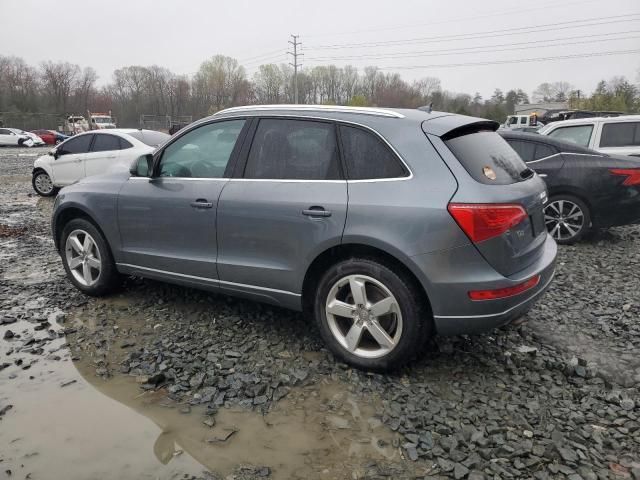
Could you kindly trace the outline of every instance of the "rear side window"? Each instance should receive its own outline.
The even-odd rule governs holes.
[[[558,128],[549,133],[549,136],[558,139],[572,142],[581,146],[588,147],[593,129],[593,125],[581,125],[579,126],[570,126]]]
[[[119,139],[120,147],[121,151],[122,150],[134,147],[133,146],[130,142],[125,139],[120,137]]]
[[[113,135],[105,134],[96,134],[94,142],[92,148],[92,152],[98,152],[107,151],[120,150],[120,143],[119,138]]]
[[[58,154],[61,155],[72,154],[87,153],[92,139],[94,135],[90,134],[74,137],[63,143],[62,143],[58,149]]]
[[[341,178],[337,145],[334,126],[330,123],[302,120],[276,119],[261,119],[255,134],[247,160],[244,176],[251,179],[289,179],[318,180],[337,179]]]
[[[492,131],[480,131],[445,140],[448,147],[475,181],[485,184],[511,184],[524,180],[525,172],[530,172],[523,161],[519,156],[500,135]]]
[[[358,128],[341,125],[340,130],[344,156],[348,178],[352,180],[394,178],[407,176],[407,172],[397,157],[383,141],[371,132]]]
[[[548,157],[554,155],[558,152],[551,146],[539,143],[536,143],[535,153],[534,156],[534,160],[536,160]]]
[[[517,152],[521,159],[527,162],[534,160],[535,152],[535,144],[530,142],[515,140],[508,140],[509,145]]]
[[[624,123],[610,123],[603,125],[600,143],[600,147],[611,147],[634,146],[640,145],[640,122],[626,122]]]

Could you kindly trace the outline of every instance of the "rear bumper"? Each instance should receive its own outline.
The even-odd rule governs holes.
[[[472,245],[470,249],[457,249],[440,253],[438,257],[432,254],[422,260],[426,262],[423,271],[432,273],[434,266],[439,274],[439,281],[434,281],[434,276],[430,275],[428,293],[431,301],[436,332],[441,335],[452,335],[481,333],[506,324],[526,313],[550,285],[554,276],[557,246],[554,240],[547,234],[542,253],[536,261],[524,270],[509,277],[501,276],[481,258],[476,257],[477,250]],[[467,293],[472,290],[494,289],[518,285],[536,275],[540,275],[540,281],[535,287],[512,297],[494,300],[471,301]]]

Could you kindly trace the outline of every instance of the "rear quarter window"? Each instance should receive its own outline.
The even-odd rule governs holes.
[[[640,145],[640,122],[617,122],[613,123],[603,124],[600,142],[600,147],[612,147],[635,146]]]
[[[524,174],[529,171],[526,165],[513,148],[499,135],[492,131],[479,131],[445,140],[445,143],[472,178],[481,183],[486,184],[499,185],[512,184],[528,178]],[[495,179],[490,178],[494,176],[490,172],[495,173]]]

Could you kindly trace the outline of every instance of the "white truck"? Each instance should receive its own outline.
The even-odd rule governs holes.
[[[73,135],[79,133],[91,130],[96,130],[116,128],[116,123],[110,111],[107,113],[93,113],[87,110],[87,116],[85,117],[81,115],[74,114],[66,117],[65,122],[61,129],[65,133]]]

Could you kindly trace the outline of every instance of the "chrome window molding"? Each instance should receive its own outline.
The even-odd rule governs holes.
[[[264,291],[300,297],[302,295],[288,291],[258,286],[232,282],[216,279],[185,274],[157,269],[146,267],[123,263],[116,263],[117,266],[129,268],[136,270],[141,270],[173,276],[207,282],[208,283],[216,284],[224,286],[225,285],[250,289],[260,291]]]
[[[397,118],[406,118],[403,114],[390,109],[367,107],[334,106],[326,105],[294,105],[281,104],[277,105],[269,105],[241,106],[228,108],[215,113],[214,116],[230,113],[252,112],[253,111],[259,112],[272,111],[311,111],[345,113],[350,113]]]
[[[163,179],[170,180],[193,181],[227,181],[231,178],[221,177],[146,177],[130,176],[128,180],[141,180],[152,181],[165,180]]]

